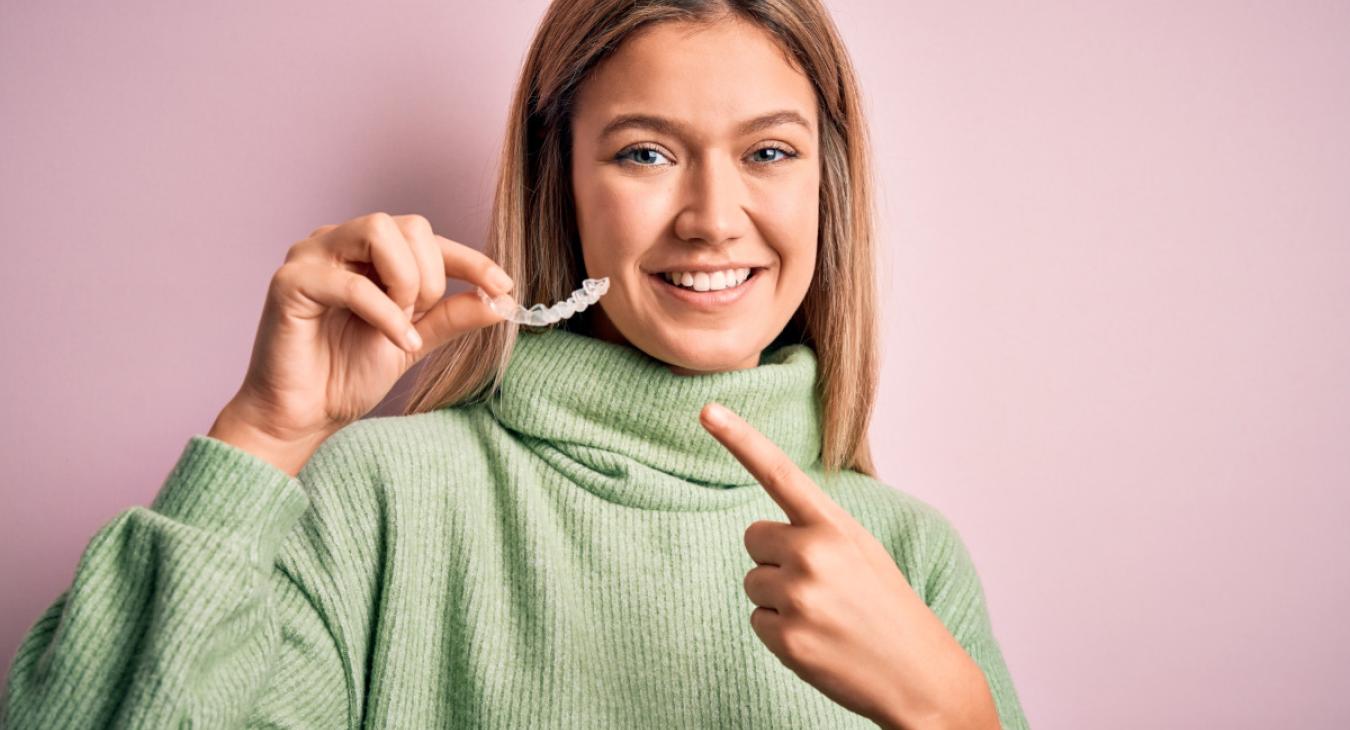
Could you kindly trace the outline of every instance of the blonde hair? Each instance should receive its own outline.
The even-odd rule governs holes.
[[[501,265],[516,283],[512,293],[523,303],[564,299],[584,276],[570,184],[570,114],[575,93],[590,71],[629,35],[648,24],[669,20],[707,22],[733,14],[772,33],[815,87],[820,118],[821,175],[818,255],[811,285],[801,305],[772,346],[797,342],[812,346],[818,361],[817,391],[822,413],[822,464],[826,471],[851,469],[876,477],[866,436],[879,378],[873,247],[873,216],[867,136],[855,73],[833,21],[817,0],[555,0],[542,18],[525,61],[510,110],[484,252]],[[519,327],[509,322],[465,333],[425,356],[404,408],[405,415],[486,399],[500,386]],[[585,332],[588,311],[559,324]]]

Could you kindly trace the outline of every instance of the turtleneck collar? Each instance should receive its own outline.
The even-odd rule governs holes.
[[[794,343],[763,352],[756,368],[696,375],[679,375],[641,350],[558,328],[537,332],[520,329],[501,387],[488,402],[488,408],[500,424],[523,437],[529,447],[575,481],[611,500],[656,509],[708,509],[741,502],[761,490],[742,464],[699,424],[698,412],[713,399],[738,413],[804,468],[819,464],[821,437],[820,408],[816,394],[817,360],[811,347]]]

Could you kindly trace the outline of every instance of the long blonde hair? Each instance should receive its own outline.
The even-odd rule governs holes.
[[[523,303],[564,299],[584,276],[570,184],[570,114],[576,90],[596,64],[609,55],[627,35],[651,23],[673,20],[708,22],[733,13],[773,34],[815,87],[820,115],[821,168],[818,255],[811,285],[801,305],[772,346],[800,341],[815,349],[819,366],[817,389],[822,415],[822,466],[828,471],[851,469],[876,477],[866,435],[879,378],[873,247],[873,214],[867,136],[855,72],[833,21],[817,0],[554,0],[542,18],[525,61],[510,110],[484,251],[514,279],[513,295]],[[405,406],[405,415],[486,399],[500,386],[519,327],[509,322],[463,334],[424,357]],[[588,311],[559,324],[584,332]]]

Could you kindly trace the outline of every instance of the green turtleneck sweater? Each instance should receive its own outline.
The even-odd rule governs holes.
[[[785,520],[783,512],[736,459],[700,426],[697,413],[711,399],[727,405],[780,446],[835,500],[887,547],[914,588],[984,671],[1005,728],[1027,727],[971,559],[956,530],[934,507],[854,471],[826,480],[819,461],[821,426],[815,393],[816,357],[804,344],[765,352],[756,368],[696,376],[679,376],[637,349],[557,329],[520,333],[502,386],[487,403],[354,422],[327,439],[295,478],[246,452],[207,436],[192,436],[150,507],[130,507],[99,529],[81,556],[72,585],[37,619],[16,653],[9,676],[3,723],[12,728],[285,726],[289,727],[874,728],[796,676],[754,634],[742,578],[754,565],[743,545],[744,528],[757,519]]]

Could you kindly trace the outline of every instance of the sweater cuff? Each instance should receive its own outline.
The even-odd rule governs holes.
[[[259,566],[270,567],[281,545],[308,506],[309,500],[299,480],[249,452],[209,436],[195,435],[190,438],[177,462],[150,507],[154,511],[176,521],[243,542],[253,553],[249,556]]]

